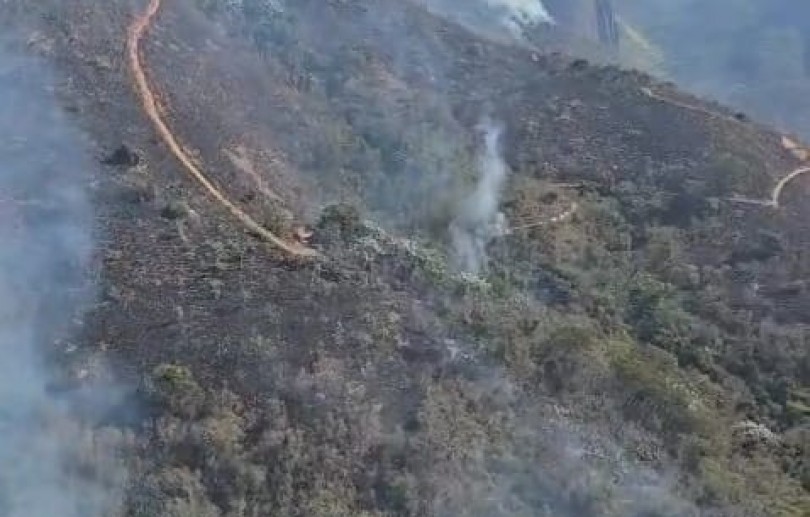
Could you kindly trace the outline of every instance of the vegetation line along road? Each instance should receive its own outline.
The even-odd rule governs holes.
[[[144,70],[140,45],[143,38],[156,17],[161,7],[161,0],[150,0],[150,4],[145,12],[134,20],[129,30],[127,42],[129,62],[137,91],[141,99],[144,110],[161,138],[184,168],[214,199],[226,208],[250,231],[281,250],[291,255],[305,257],[318,256],[316,251],[296,243],[288,242],[269,231],[231,201],[205,175],[181,146],[166,122],[162,118],[157,98],[151,87]]]
[[[773,189],[769,200],[759,200],[740,197],[731,198],[731,201],[746,203],[776,208],[780,208],[780,201],[781,193],[788,184],[798,177],[805,174],[810,173],[810,166],[802,166],[786,174],[777,184]],[[732,116],[721,114],[705,108],[692,105],[660,95],[649,88],[643,87],[641,90],[643,94],[655,100],[691,111],[703,114],[711,118],[723,120],[736,124],[743,124],[742,121]]]

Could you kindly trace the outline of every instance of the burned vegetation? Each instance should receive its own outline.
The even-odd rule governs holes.
[[[142,53],[167,121],[188,154],[243,211],[279,236],[303,239],[320,254],[313,260],[290,257],[253,236],[188,176],[153,131],[142,111],[124,56],[127,27],[144,6],[121,1],[6,1],[0,19],[30,30],[29,50],[52,63],[63,79],[57,93],[66,104],[81,107],[69,116],[92,136],[106,162],[90,180],[98,225],[99,292],[74,335],[78,352],[56,362],[70,372],[76,361],[104,361],[131,391],[133,411],[111,411],[107,422],[128,436],[125,458],[130,475],[122,490],[121,516],[491,516],[764,515],[804,517],[810,504],[810,370],[806,257],[810,244],[803,180],[790,186],[779,209],[733,202],[739,196],[765,200],[781,176],[800,165],[774,132],[750,122],[710,116],[658,100],[646,92],[726,113],[642,74],[487,38],[434,15],[417,1],[166,1],[144,41]],[[451,228],[493,164],[504,168],[476,268],[460,268]],[[488,153],[481,121],[489,119],[504,128]]]

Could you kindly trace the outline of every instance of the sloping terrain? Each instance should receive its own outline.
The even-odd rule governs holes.
[[[29,52],[54,65],[62,80],[56,89],[66,109],[109,159],[88,179],[97,207],[100,294],[81,327],[79,350],[60,362],[80,373],[59,389],[71,390],[101,375],[92,365],[107,363],[133,394],[104,421],[132,435],[125,448],[131,473],[121,514],[137,516],[628,515],[806,516],[810,507],[810,379],[807,254],[810,250],[806,178],[798,177],[782,192],[779,208],[739,203],[734,198],[768,199],[781,178],[803,165],[775,132],[637,73],[483,39],[404,0],[190,2],[166,0],[143,41],[142,57],[165,118],[184,151],[228,199],[274,234],[290,241],[300,223],[313,227],[318,260],[297,260],[252,235],[176,161],[144,113],[126,54],[127,30],[146,2],[41,0],[35,4],[12,0],[0,6],[4,26],[15,25]],[[481,172],[480,122],[487,118],[503,126],[502,149],[509,172],[499,206],[514,231],[495,236],[487,247],[488,264],[479,275],[456,272],[448,230]]]

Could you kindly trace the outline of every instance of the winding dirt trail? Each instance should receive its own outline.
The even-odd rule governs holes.
[[[767,207],[780,208],[780,200],[782,192],[788,184],[798,177],[810,173],[810,166],[805,165],[797,168],[788,173],[780,180],[772,190],[770,199],[755,199],[740,197],[729,198],[728,201],[750,204]],[[725,121],[739,125],[746,125],[746,123],[732,116],[727,115],[715,112],[706,108],[696,106],[661,95],[646,87],[642,87],[641,91],[644,95],[652,99],[693,112],[703,114],[711,118]]]
[[[780,206],[780,197],[783,190],[788,184],[798,177],[805,174],[810,173],[810,166],[804,166],[794,170],[786,176],[780,180],[772,192],[771,204],[778,209]]]
[[[274,234],[257,222],[228,198],[200,169],[178,141],[161,114],[162,110],[145,72],[141,49],[141,41],[154,21],[161,7],[161,0],[151,0],[145,12],[136,18],[130,27],[127,40],[129,66],[144,110],[161,139],[190,176],[221,205],[225,208],[250,231],[277,248],[290,255],[300,257],[314,257],[319,255],[316,251],[295,242],[288,242]]]
[[[720,113],[711,110],[700,106],[696,106],[688,103],[673,99],[655,92],[651,89],[647,87],[639,88],[643,94],[651,99],[697,113],[703,114],[710,118],[722,120],[738,125],[747,125],[744,121],[738,119],[733,116]]]

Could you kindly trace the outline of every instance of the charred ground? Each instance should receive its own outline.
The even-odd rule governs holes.
[[[291,261],[245,233],[189,180],[154,135],[132,89],[124,54],[126,30],[140,2],[44,1],[4,3],[1,19],[18,26],[29,51],[55,63],[65,81],[58,87],[66,108],[97,142],[100,162],[124,142],[140,156],[133,166],[100,166],[89,183],[97,203],[103,290],[82,331],[82,348],[65,360],[75,371],[104,358],[136,390],[139,412],[119,424],[134,431],[133,480],[123,512],[127,515],[807,515],[809,393],[807,260],[810,243],[804,180],[795,181],[778,210],[729,203],[735,194],[765,199],[778,179],[799,164],[768,128],[703,116],[648,97],[643,87],[701,106],[701,101],[635,72],[484,40],[407,2],[297,0],[280,11],[268,3],[167,2],[144,52],[174,131],[221,187],[252,215],[283,235],[301,220],[316,227],[315,241],[326,260]],[[571,219],[502,237],[491,245],[491,267],[482,279],[456,274],[448,264],[445,233],[455,208],[476,178],[477,125],[484,115],[504,123],[504,156],[511,170],[503,207],[511,222],[533,221],[578,206]]]

